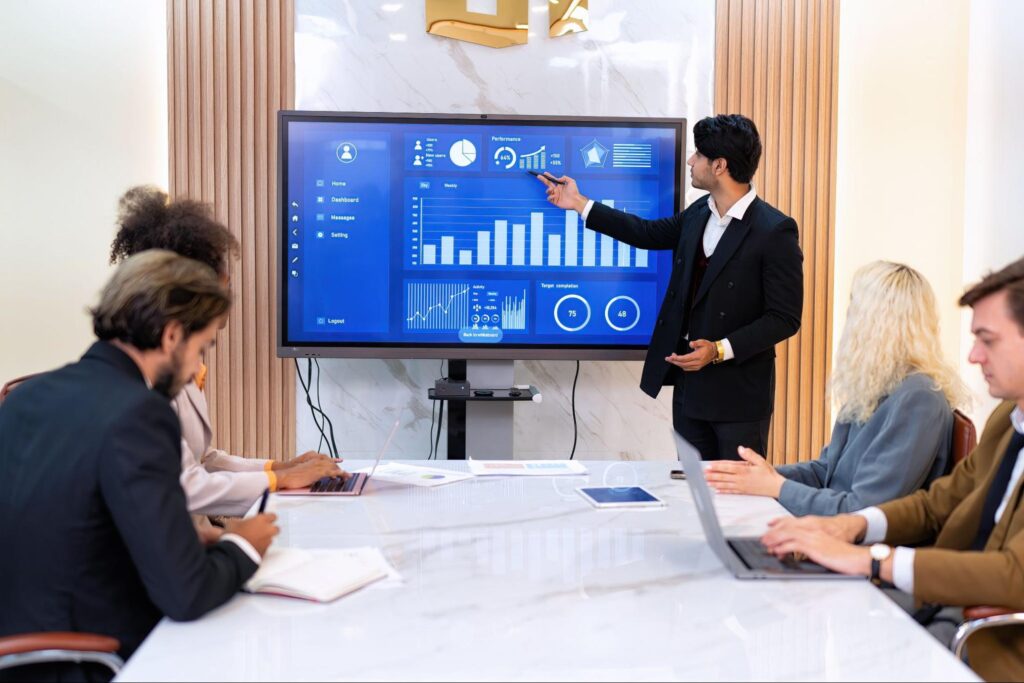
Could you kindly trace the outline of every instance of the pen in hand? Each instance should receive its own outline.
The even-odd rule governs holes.
[[[262,494],[260,503],[257,514],[262,514],[265,510],[267,502],[269,497],[270,489],[266,488]]]
[[[537,177],[541,177],[550,182],[560,185],[564,185],[566,181],[558,179],[548,175],[546,171],[543,173],[531,170],[527,170],[526,172]]]

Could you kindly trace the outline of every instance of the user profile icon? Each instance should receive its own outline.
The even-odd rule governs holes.
[[[352,163],[357,158],[358,151],[355,145],[350,142],[343,142],[338,145],[336,152],[336,156],[341,163]]]

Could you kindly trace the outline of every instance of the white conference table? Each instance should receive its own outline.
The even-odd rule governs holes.
[[[978,680],[974,674],[869,582],[737,581],[722,567],[705,542],[687,484],[667,477],[672,462],[588,462],[587,477],[481,478],[434,488],[415,488],[372,480],[363,496],[355,498],[275,498],[281,531],[277,543],[301,548],[379,546],[403,579],[383,581],[327,605],[273,596],[242,595],[192,624],[163,620],[118,675],[119,681],[320,680]],[[574,489],[583,484],[644,484],[668,502],[668,508],[625,511],[592,508]],[[773,499],[717,495],[716,505],[728,535],[759,535],[768,520],[785,512]],[[435,465],[465,471],[464,462],[440,462]],[[347,462],[352,470],[367,463]]]

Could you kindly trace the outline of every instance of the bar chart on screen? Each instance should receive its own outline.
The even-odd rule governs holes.
[[[467,267],[508,271],[545,269],[601,271],[650,271],[654,265],[648,250],[636,248],[586,228],[576,211],[562,210],[547,203],[527,178],[525,189],[521,181],[477,186],[471,180],[461,179],[456,181],[430,181],[415,188],[408,200],[409,249],[407,257],[409,266],[433,270],[453,270]],[[642,199],[620,189],[615,196],[599,198],[600,203],[649,218],[655,211],[651,199]]]

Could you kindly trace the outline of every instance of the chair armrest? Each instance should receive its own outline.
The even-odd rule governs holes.
[[[1015,610],[1002,607],[984,606],[972,606],[963,608],[963,612],[965,621],[970,621],[992,617],[1005,615],[1014,613]]]
[[[59,650],[104,652],[113,653],[119,649],[120,643],[116,638],[88,633],[64,632],[40,632],[14,635],[0,638],[0,656],[46,650]]]
[[[1006,608],[986,606],[972,606],[964,608],[965,621],[958,628],[950,644],[955,656],[962,660],[965,658],[967,641],[971,635],[980,630],[1008,625],[1024,625],[1024,612],[1017,612]]]

